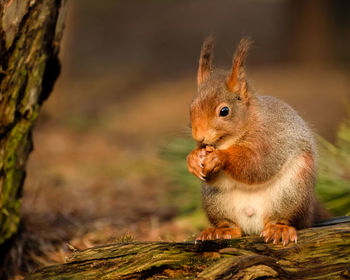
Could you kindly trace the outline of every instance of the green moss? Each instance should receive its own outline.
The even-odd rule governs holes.
[[[2,133],[6,132],[1,140],[0,153],[0,244],[16,232],[19,224],[20,197],[25,171],[25,164],[32,148],[31,131],[39,114],[40,106],[37,101],[42,93],[42,86],[48,58],[56,55],[57,48],[48,38],[54,38],[56,14],[58,12],[57,1],[43,1],[30,4],[20,1],[13,1],[12,5],[1,8],[8,10],[6,22],[10,22],[9,18],[16,16],[20,20],[26,20],[15,25],[22,30],[14,30],[17,34],[14,38],[10,26],[5,31],[7,38],[6,44],[12,43],[11,47],[8,46],[6,74],[1,81],[2,101],[0,105],[0,125]],[[22,16],[26,10],[22,7],[32,5],[29,16]],[[12,9],[19,9],[15,14]]]
[[[18,193],[22,186],[24,175],[24,165],[31,149],[31,140],[29,137],[29,132],[33,125],[35,119],[31,119],[30,121],[21,121],[12,129],[9,136],[8,135],[7,144],[4,150],[5,152],[2,164],[2,168],[4,176],[1,193],[1,202],[2,214],[0,214],[0,244],[17,231],[19,220],[20,202],[18,198]]]

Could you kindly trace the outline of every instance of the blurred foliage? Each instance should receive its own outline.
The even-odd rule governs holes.
[[[201,204],[201,184],[198,179],[187,171],[186,156],[195,148],[195,144],[193,140],[189,138],[175,138],[166,145],[162,150],[161,155],[168,165],[167,171],[169,173],[167,177],[171,179],[173,187],[168,194],[168,201],[177,208],[178,214],[178,220],[183,220],[186,224],[190,224],[195,228],[200,229],[204,229],[207,224],[207,220]]]
[[[188,155],[191,150],[195,148],[194,141],[188,138],[174,138],[162,151],[162,156],[169,164],[169,176],[176,186],[176,187],[172,189],[169,195],[170,202],[177,207],[180,215],[186,215],[200,209],[201,205],[200,182],[196,177],[190,174],[187,170],[186,156]]]
[[[334,145],[330,143],[321,137],[317,135],[319,150],[319,172],[316,190],[322,202],[336,215],[350,214],[350,110],[349,112],[349,117],[340,125],[338,130],[336,144]]]
[[[341,124],[338,130],[336,144],[332,144],[323,138],[317,135],[318,145],[319,150],[318,177],[316,188],[317,195],[320,199],[333,214],[338,215],[349,214],[350,210],[350,113],[349,118]],[[179,212],[180,217],[186,217],[194,225],[198,227],[203,227],[204,214],[201,206],[200,181],[194,176],[187,171],[186,157],[195,146],[194,140],[187,138],[174,138],[162,151],[162,156],[167,162],[169,166],[169,175],[175,186],[169,194],[170,203],[176,206]]]

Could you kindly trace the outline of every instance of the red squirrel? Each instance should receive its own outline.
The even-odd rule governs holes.
[[[233,58],[232,70],[228,71],[212,68],[214,40],[209,36],[204,42],[201,50],[197,77],[198,91],[195,95],[190,106],[190,117],[193,137],[197,146],[187,157],[188,170],[203,181],[202,190],[203,206],[210,222],[215,227],[206,229],[198,236],[197,240],[229,239],[248,235],[259,234],[267,242],[273,241],[274,245],[282,241],[283,245],[297,241],[297,229],[311,227],[313,223],[331,217],[316,198],[314,190],[316,175],[316,166],[317,150],[312,133],[302,118],[288,104],[274,97],[257,95],[246,79],[244,65],[248,49],[251,43],[250,39],[244,38],[240,41]]]

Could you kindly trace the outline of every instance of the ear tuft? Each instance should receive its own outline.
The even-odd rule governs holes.
[[[199,62],[199,66],[197,76],[197,80],[198,86],[204,81],[208,78],[212,70],[213,51],[214,47],[214,39],[212,35],[208,36],[203,43],[201,50]]]
[[[248,51],[253,41],[249,38],[245,37],[241,39],[239,44],[235,52],[233,59],[232,71],[230,76],[227,81],[227,85],[230,91],[234,91],[239,90],[244,95],[246,95],[247,87],[245,77],[244,65]]]

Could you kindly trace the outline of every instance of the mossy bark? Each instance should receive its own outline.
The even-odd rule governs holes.
[[[299,238],[297,244],[290,244],[285,247],[279,245],[265,244],[261,238],[252,236],[233,240],[216,241],[177,243],[158,242],[140,243],[141,242],[113,244],[75,252],[67,259],[67,263],[44,268],[30,275],[27,279],[131,279],[192,279],[196,278],[202,279],[350,279],[350,222],[346,223],[303,230],[298,232]]]
[[[23,183],[25,176],[25,166],[28,156],[32,149],[32,140],[31,133],[43,102],[48,96],[59,73],[60,67],[58,59],[59,44],[62,35],[65,10],[65,0],[0,0],[0,246],[17,231],[19,223],[20,200]]]

